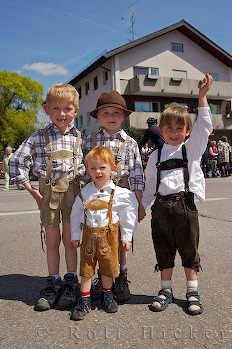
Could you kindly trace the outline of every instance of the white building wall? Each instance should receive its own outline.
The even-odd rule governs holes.
[[[187,71],[187,79],[201,79],[204,72],[217,73],[220,81],[232,81],[230,69],[220,61],[177,30],[176,31],[171,32],[124,52],[120,54],[120,63],[121,79],[131,79],[133,76],[133,66],[150,67],[154,67],[159,68],[159,75],[161,76],[172,77],[172,69]],[[171,42],[182,43],[184,46],[184,52],[171,52]]]

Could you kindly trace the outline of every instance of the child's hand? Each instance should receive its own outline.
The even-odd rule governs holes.
[[[71,241],[74,247],[79,248],[81,244],[80,241],[81,240],[73,240]]]
[[[199,95],[201,94],[202,96],[206,95],[207,92],[210,88],[213,82],[213,79],[211,75],[207,73],[206,73],[200,83],[199,91]]]
[[[132,243],[131,242],[126,240],[122,240],[122,247],[124,251],[129,251],[131,249]]]
[[[143,220],[146,215],[145,209],[144,208],[142,204],[140,204],[138,210],[138,220],[139,222]]]

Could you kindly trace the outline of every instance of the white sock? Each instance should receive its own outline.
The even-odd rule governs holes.
[[[198,280],[187,280],[186,282],[187,290],[192,289],[196,289],[197,291],[198,285]]]
[[[52,275],[48,275],[54,277],[55,279],[59,279],[60,277],[60,275],[58,274],[50,274]]]
[[[123,271],[127,269],[127,265],[120,265],[120,270],[124,270]]]
[[[69,272],[68,270],[67,274],[73,274],[71,275],[76,276],[77,274],[77,272]]]
[[[161,285],[162,289],[171,289],[172,287],[172,280],[161,280]]]

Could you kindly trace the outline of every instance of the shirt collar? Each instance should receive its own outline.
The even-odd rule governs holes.
[[[49,129],[55,133],[61,133],[61,132],[57,126],[52,123],[50,123],[47,127],[47,129]],[[67,128],[67,129],[64,134],[73,133],[75,132],[73,131],[77,129],[76,128],[73,124],[69,124]]]
[[[108,138],[117,139],[125,141],[127,137],[127,136],[126,132],[122,129],[121,129],[117,132],[115,134],[111,135],[104,129],[103,129],[99,132],[102,132],[104,136],[108,139],[110,139]]]
[[[109,194],[111,191],[111,190],[116,188],[116,186],[111,179],[102,189],[98,189],[95,185],[94,182],[91,182],[92,186],[93,187],[95,191],[102,192],[102,190],[107,191]]]

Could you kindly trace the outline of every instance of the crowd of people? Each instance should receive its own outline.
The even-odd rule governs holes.
[[[102,93],[98,99],[96,107],[90,114],[95,118],[101,127],[100,131],[84,138],[72,122],[79,108],[79,94],[73,86],[62,83],[53,85],[48,91],[44,105],[45,112],[49,115],[51,122],[47,127],[36,131],[24,141],[11,157],[9,163],[9,175],[27,190],[37,202],[40,212],[41,223],[45,229],[48,274],[46,287],[42,289],[34,307],[34,311],[44,311],[54,308],[62,310],[72,308],[70,319],[75,321],[82,320],[91,310],[91,302],[97,297],[101,297],[102,309],[108,313],[118,312],[118,304],[125,302],[131,296],[127,276],[127,253],[131,248],[137,224],[145,218],[146,210],[153,201],[151,227],[151,232],[157,261],[156,270],[160,271],[161,288],[153,300],[150,309],[156,312],[165,310],[174,300],[172,277],[176,252],[180,254],[185,273],[186,289],[186,310],[191,316],[203,313],[203,306],[198,289],[197,274],[201,268],[200,257],[198,252],[199,232],[198,214],[194,201],[194,196],[201,200],[205,199],[204,177],[200,165],[200,159],[203,154],[212,130],[212,119],[207,100],[207,93],[211,86],[213,78],[206,73],[199,85],[198,117],[193,127],[186,107],[171,106],[165,109],[161,116],[159,130],[153,129],[156,142],[161,142],[150,154],[144,174],[138,143],[121,128],[124,120],[132,111],[128,109],[124,98],[116,91]],[[62,279],[60,273],[60,254],[59,249],[61,241],[64,243],[67,272]],[[39,189],[30,184],[29,172],[30,166],[39,180]],[[80,287],[77,272],[77,248],[80,248]],[[99,269],[97,279],[91,284],[97,265]],[[225,169],[226,158],[224,156],[221,167]]]
[[[202,157],[201,165],[205,178],[214,177],[226,177],[231,176],[231,147],[226,136],[222,136],[218,141],[212,140],[208,143],[207,147]]]

